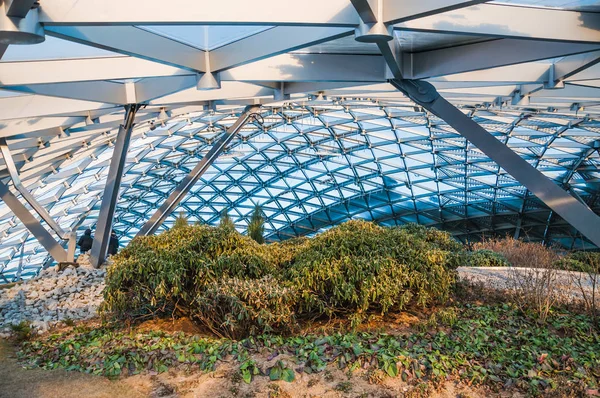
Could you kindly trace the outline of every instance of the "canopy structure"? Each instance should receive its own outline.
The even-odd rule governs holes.
[[[276,0],[227,0],[201,5],[194,0],[128,2],[112,0],[0,0],[0,198],[0,271],[7,281],[31,276],[55,259],[72,257],[72,234],[98,228],[103,236],[114,228],[124,245],[139,233],[168,229],[181,211],[193,222],[216,223],[225,207],[243,233],[255,204],[261,204],[266,218],[266,238],[271,241],[312,234],[355,217],[389,225],[415,222],[448,230],[461,240],[470,241],[494,234],[517,236],[570,248],[598,248],[595,231],[600,225],[600,1],[519,0],[499,2],[444,0],[306,0],[297,2]],[[479,126],[491,144],[500,141],[531,166],[534,183],[518,170],[507,172],[513,162],[474,144],[472,125],[462,128],[422,98],[424,82],[430,83],[441,96]],[[565,197],[537,187],[535,180],[551,179]],[[160,221],[154,229],[144,226],[160,207]],[[418,92],[402,91],[403,82],[417,82]],[[106,251],[103,237],[96,236],[100,260]]]

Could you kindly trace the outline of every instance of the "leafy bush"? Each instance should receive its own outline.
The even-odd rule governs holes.
[[[399,228],[407,232],[416,238],[424,241],[441,250],[448,252],[448,256],[446,261],[448,266],[453,269],[455,269],[467,262],[466,253],[462,244],[453,238],[451,234],[434,228],[430,228],[414,223],[409,223],[401,226]]]
[[[414,223],[409,223],[398,227],[399,229],[407,232],[415,237],[415,238],[423,240],[442,250],[458,253],[464,251],[463,245],[452,237],[452,235],[444,231],[434,228],[430,228]]]
[[[309,240],[298,254],[286,275],[300,294],[300,311],[309,313],[322,314],[347,313],[355,326],[361,321],[368,310],[376,309],[384,313],[393,308],[401,309],[414,297],[421,306],[445,299],[454,280],[454,274],[448,261],[452,254],[425,240],[425,234],[415,235],[405,228],[386,228],[364,221],[350,221],[327,231]]]
[[[228,227],[220,228],[201,225],[175,228],[160,235],[136,238],[116,256],[107,271],[103,310],[133,317],[150,314],[177,311],[188,313],[196,298],[208,286],[226,277],[259,278],[268,275],[276,275],[279,267],[276,262],[277,258],[270,253],[267,246],[262,245]]]
[[[569,254],[563,258],[559,260],[558,267],[561,269],[579,272],[589,272],[600,273],[600,269],[598,269],[598,264],[600,264],[600,252],[576,251]]]
[[[510,266],[507,259],[501,254],[490,250],[485,249],[481,249],[469,253],[468,260],[468,265],[474,267],[505,267]]]
[[[275,331],[280,332],[288,332],[295,325],[294,314],[294,303],[295,295],[293,290],[282,286],[279,281],[270,275],[260,279],[248,280],[233,278],[222,279],[210,285],[198,297],[196,301],[197,305],[192,312],[193,316],[208,327],[216,334],[221,337],[236,338],[262,334]]]
[[[351,221],[310,239],[302,238],[267,245],[259,244],[249,237],[243,236],[230,227],[180,226],[157,236],[136,238],[115,258],[107,273],[103,311],[130,318],[167,314],[191,315],[223,335],[237,336],[281,328],[294,312],[301,316],[348,314],[356,325],[363,319],[367,311],[376,310],[384,313],[393,308],[403,308],[411,299],[422,305],[446,299],[455,277],[456,260],[462,251],[460,245],[453,241],[449,234],[420,227],[386,228],[365,221]],[[287,295],[290,288],[300,296],[295,308]],[[268,281],[274,290],[264,290]],[[276,306],[268,300],[279,300]]]

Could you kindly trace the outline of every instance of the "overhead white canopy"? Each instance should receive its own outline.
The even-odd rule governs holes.
[[[253,203],[263,203],[268,220],[267,231],[272,240],[310,233],[356,216],[391,223],[414,221],[447,228],[464,237],[491,231],[512,233],[528,224],[533,238],[577,247],[587,243],[519,184],[442,121],[419,108],[387,82],[395,76],[429,81],[447,99],[593,210],[599,213],[600,81],[600,1],[521,0],[498,2],[447,0],[302,0],[223,0],[206,4],[193,0],[135,2],[119,0],[0,0],[0,137],[6,138],[24,186],[55,216],[65,231],[94,226],[115,135],[124,117],[124,104],[146,104],[137,114],[115,227],[127,242],[151,214],[182,176],[205,153],[221,130],[231,125],[245,104],[261,104],[269,129],[256,124],[247,126],[222,159],[218,160],[181,207],[194,218],[211,222],[222,207],[234,207],[241,231]],[[23,256],[26,273],[40,267],[47,254],[11,212],[0,202],[0,267],[12,278]],[[379,24],[392,36],[386,46],[360,41],[363,30]],[[4,160],[0,158],[0,179],[10,182]]]

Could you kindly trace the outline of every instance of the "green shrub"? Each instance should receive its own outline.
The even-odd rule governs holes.
[[[485,249],[481,249],[469,253],[468,260],[468,265],[474,267],[506,267],[511,265],[506,258],[502,254],[489,250]]]
[[[447,265],[451,268],[455,269],[466,263],[467,259],[463,244],[454,239],[451,234],[448,233],[435,228],[430,228],[414,223],[409,223],[401,226],[399,228],[407,232],[416,238],[423,240],[428,243],[437,248],[448,252],[447,261]]]
[[[583,272],[599,273],[598,265],[600,264],[600,252],[578,251],[570,253],[559,261],[559,268],[572,271]]]
[[[464,249],[463,245],[452,237],[452,235],[444,231],[434,228],[430,228],[414,223],[408,223],[397,228],[407,232],[417,238],[425,241],[440,249],[452,252],[462,252]]]
[[[268,275],[276,275],[278,269],[277,258],[270,253],[267,246],[258,244],[248,237],[243,236],[230,227],[218,228],[202,225],[175,228],[160,235],[136,238],[113,259],[113,263],[107,268],[105,299],[102,310],[132,317],[154,313],[162,313],[176,311],[188,313],[193,302],[205,287],[226,277],[259,278]]]
[[[340,314],[348,315],[355,326],[362,321],[368,311],[375,310],[384,313],[393,308],[402,309],[411,299],[423,306],[446,299],[455,277],[455,269],[463,248],[446,233],[416,226],[388,228],[362,221],[351,221],[310,239],[300,238],[280,243],[260,244],[230,227],[190,226],[183,225],[156,236],[136,238],[115,257],[107,272],[102,311],[122,317],[135,318],[156,315],[188,315],[204,323],[223,335],[236,336],[283,329],[283,320],[291,326],[291,313],[301,317]],[[289,291],[296,291],[294,302],[290,301]],[[263,290],[271,283],[274,290]],[[275,307],[270,300],[278,300]]]
[[[290,331],[295,324],[294,313],[294,305],[295,295],[292,289],[284,286],[277,280],[270,275],[260,279],[248,280],[233,278],[222,279],[210,285],[198,297],[196,301],[197,306],[192,310],[192,316],[221,337],[238,338],[262,334],[275,331],[284,333]]]
[[[321,314],[347,313],[355,326],[362,321],[367,311],[378,310],[385,313],[392,308],[401,309],[413,298],[421,305],[426,305],[438,300],[446,299],[455,277],[448,262],[451,256],[450,252],[442,249],[436,244],[426,239],[427,233],[416,235],[406,228],[386,228],[364,221],[350,221],[327,231],[309,240],[298,253],[286,275],[301,297],[299,310],[304,313]]]

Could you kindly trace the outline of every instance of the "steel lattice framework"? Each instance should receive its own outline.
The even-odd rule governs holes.
[[[398,91],[389,79],[427,80],[447,100],[593,212],[600,215],[600,5],[589,1],[520,1],[500,2],[437,0],[410,2],[387,0],[306,0],[302,2],[224,0],[210,8],[185,0],[167,9],[159,0],[146,0],[144,7],[115,0],[13,1],[0,0],[0,139],[4,149],[0,164],[0,181],[15,192],[14,175],[59,225],[53,229],[78,233],[96,226],[120,125],[124,123],[124,105],[139,105],[124,162],[113,226],[126,244],[233,124],[249,104],[262,105],[257,116],[241,128],[158,230],[169,228],[181,211],[193,222],[217,223],[221,209],[228,208],[239,230],[243,232],[255,204],[260,204],[265,212],[267,240],[312,234],[355,217],[388,225],[414,222],[446,229],[465,242],[487,235],[508,234],[574,248],[596,247],[448,123]],[[41,266],[52,261],[46,250],[4,203],[0,201],[0,272],[6,280],[34,275]]]

